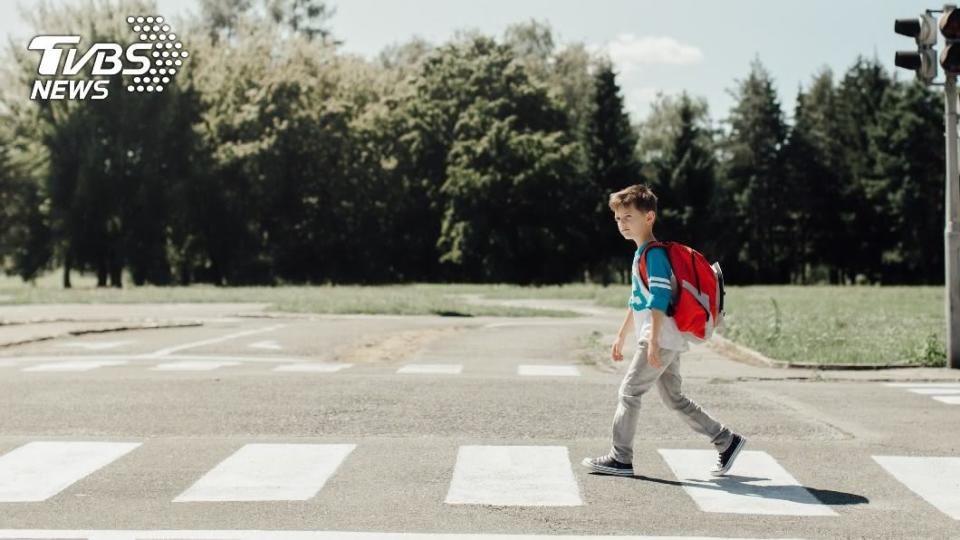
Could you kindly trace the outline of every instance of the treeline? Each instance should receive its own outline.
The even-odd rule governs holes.
[[[733,87],[735,105],[720,122],[712,120],[704,100],[685,94],[659,97],[643,122],[630,124],[611,62],[577,43],[559,48],[549,27],[536,22],[516,24],[497,38],[466,31],[439,46],[418,40],[390,47],[372,61],[339,52],[329,6],[318,0],[201,0],[202,16],[188,28],[177,28],[191,59],[162,94],[126,93],[115,79],[109,99],[101,101],[29,101],[38,56],[14,45],[7,49],[0,126],[0,260],[5,271],[28,280],[52,268],[62,268],[65,287],[72,271],[96,272],[100,286],[120,286],[126,270],[136,284],[380,283],[418,281],[549,283],[623,281],[633,249],[618,234],[606,203],[608,193],[635,182],[649,182],[661,198],[658,238],[684,241],[723,263],[728,280],[737,283],[943,283],[943,126],[940,94],[917,84],[897,81],[877,60],[858,59],[838,80],[825,69],[799,92],[790,123],[778,100],[771,76],[757,60]],[[84,34],[84,40],[131,42],[125,16],[156,11],[150,3],[104,1],[42,6],[31,13],[36,31]]]

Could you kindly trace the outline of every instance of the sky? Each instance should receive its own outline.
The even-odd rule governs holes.
[[[786,115],[791,116],[797,92],[822,68],[831,68],[839,76],[861,55],[877,58],[892,71],[895,50],[916,48],[912,39],[893,33],[893,19],[916,16],[925,9],[937,9],[943,5],[909,0],[807,0],[800,2],[749,0],[687,0],[683,2],[658,0],[330,0],[337,12],[328,23],[335,37],[343,41],[342,51],[372,57],[385,47],[418,36],[436,44],[448,40],[458,29],[476,29],[499,38],[510,24],[534,19],[551,25],[559,45],[580,42],[610,55],[615,65],[627,109],[636,121],[645,116],[656,93],[674,94],[684,91],[707,99],[713,119],[723,120],[733,103],[729,91],[748,74],[751,61],[758,58],[772,74]],[[42,0],[0,0],[5,16],[0,18],[0,39],[26,43],[33,34],[12,8],[18,3],[28,9]],[[156,0],[159,12],[175,23],[177,17],[197,17],[197,0]],[[911,73],[899,69],[901,78],[913,77]],[[190,36],[181,36],[186,45]]]

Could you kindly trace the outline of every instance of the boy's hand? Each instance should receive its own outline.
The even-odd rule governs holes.
[[[611,356],[612,360],[616,362],[623,360],[623,356],[622,351],[625,339],[625,336],[622,334],[618,334],[615,340],[612,345],[611,350]]]
[[[647,357],[649,365],[659,370],[662,366],[659,353],[660,348],[657,342],[650,342],[648,346]]]

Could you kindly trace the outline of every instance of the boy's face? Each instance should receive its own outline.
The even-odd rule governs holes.
[[[642,238],[646,238],[650,236],[655,218],[655,212],[651,211],[644,212],[632,206],[620,206],[614,211],[615,221],[621,234],[627,239],[636,241]]]

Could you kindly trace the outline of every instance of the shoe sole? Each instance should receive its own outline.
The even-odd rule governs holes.
[[[741,437],[740,442],[734,450],[733,453],[727,463],[726,467],[720,470],[715,471],[711,471],[711,475],[715,476],[721,476],[727,473],[732,467],[740,452],[747,442],[746,438]]]
[[[590,461],[589,458],[586,458],[580,463],[584,466],[596,472],[604,474],[620,476],[634,476],[633,469],[618,469],[595,464]]]

